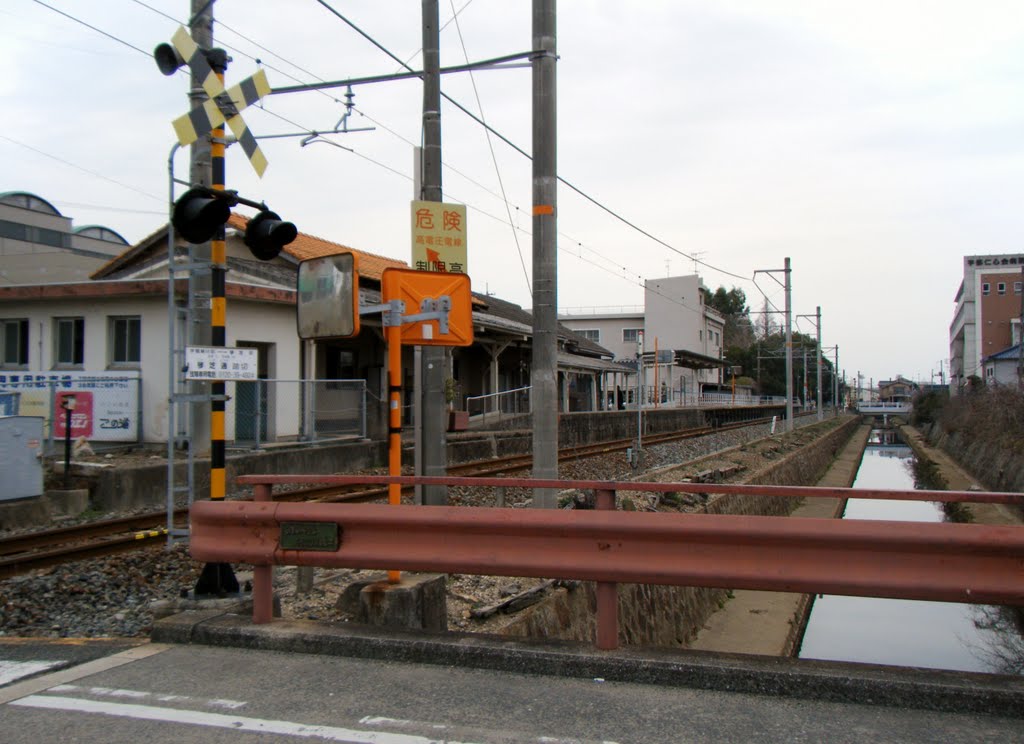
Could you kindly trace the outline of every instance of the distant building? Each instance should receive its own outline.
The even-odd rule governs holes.
[[[956,306],[953,320],[949,328],[950,350],[950,383],[954,392],[965,386],[969,377],[983,377],[983,359],[1019,342],[1022,293],[1024,289],[1024,254],[964,256],[964,276],[955,298]]]
[[[716,390],[727,380],[724,371],[723,348],[724,318],[704,302],[703,282],[695,275],[646,280],[645,285],[645,300],[643,308],[599,307],[575,310],[561,314],[558,319],[568,328],[611,351],[622,372],[614,377],[609,391],[618,394],[619,404],[634,402],[639,337],[643,334],[643,373],[640,377],[647,403],[674,403],[684,405],[697,400],[706,385],[714,385]]]
[[[50,202],[30,192],[0,192],[0,286],[28,284],[44,284],[74,281],[86,281],[95,270],[128,247],[127,241],[115,231],[107,227],[92,225],[73,228],[71,218],[63,216]]]
[[[986,384],[1015,385],[1020,383],[1021,347],[1020,342],[987,357],[983,361],[983,371]]]
[[[910,403],[919,388],[918,384],[908,379],[898,375],[894,380],[879,381],[878,386],[878,399],[880,402],[903,403]]]

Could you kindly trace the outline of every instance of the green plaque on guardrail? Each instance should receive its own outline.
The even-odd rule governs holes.
[[[337,523],[321,522],[282,522],[280,529],[280,548],[286,550],[337,551],[340,542],[340,527]]]

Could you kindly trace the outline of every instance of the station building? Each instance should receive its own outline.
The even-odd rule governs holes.
[[[187,389],[181,378],[183,348],[189,322],[209,322],[188,315],[187,244],[173,246],[173,284],[167,224],[132,246],[106,227],[73,232],[67,219],[42,198],[19,193],[0,200],[0,226],[3,266],[9,273],[0,285],[0,393],[17,393],[21,415],[40,415],[50,422],[62,391],[85,389],[94,404],[85,437],[93,441],[162,443],[187,437],[187,416],[170,411],[171,379],[180,392]],[[364,316],[358,337],[324,341],[299,339],[296,326],[296,277],[300,260],[351,251],[358,259],[360,306],[379,304],[381,275],[389,267],[408,268],[406,263],[303,233],[276,258],[267,262],[254,259],[242,240],[248,219],[233,213],[227,225],[226,346],[256,350],[258,381],[229,383],[226,428],[228,444],[313,440],[341,435],[384,438],[387,425],[386,349],[379,316]],[[532,315],[516,304],[478,293],[473,295],[474,344],[448,353],[446,397],[452,410],[475,414],[529,413]],[[617,369],[609,350],[563,326],[558,333],[559,411],[599,410],[604,403],[605,374]],[[413,348],[403,348],[403,390],[413,390]],[[411,394],[404,398],[405,422],[411,421]]]

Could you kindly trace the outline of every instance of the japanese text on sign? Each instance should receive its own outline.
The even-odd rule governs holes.
[[[225,347],[191,347],[186,347],[186,379],[193,380],[258,380],[258,361],[256,349]]]
[[[450,273],[467,273],[467,254],[468,244],[466,226],[466,206],[458,204],[423,201],[412,201],[411,205],[412,249],[412,267],[417,270]]]

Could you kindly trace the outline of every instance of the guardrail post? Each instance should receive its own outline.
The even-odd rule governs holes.
[[[599,650],[613,650],[618,648],[618,607],[617,582],[596,582],[596,612],[597,618],[596,645]],[[596,489],[596,510],[615,510],[616,491],[609,489]]]
[[[253,624],[266,624],[271,622],[273,614],[273,565],[253,565]],[[272,486],[268,484],[256,484],[254,488],[254,501],[259,502],[271,501]]]

